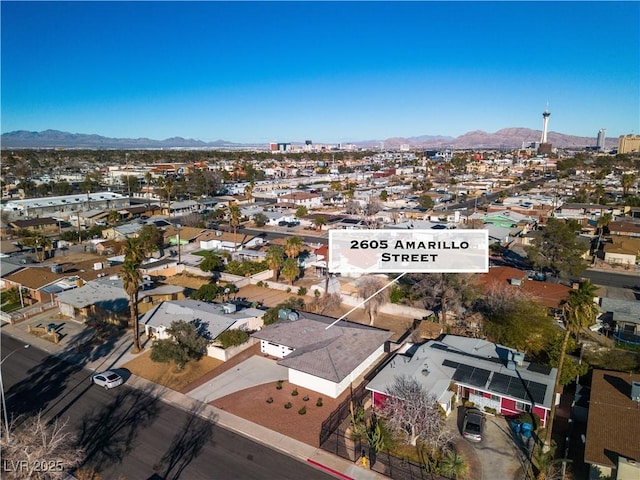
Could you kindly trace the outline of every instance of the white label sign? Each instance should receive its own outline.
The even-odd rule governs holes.
[[[329,271],[333,273],[350,274],[383,273],[484,273],[488,272],[488,230],[464,230],[460,229],[444,230],[407,230],[377,229],[375,230],[329,230]]]

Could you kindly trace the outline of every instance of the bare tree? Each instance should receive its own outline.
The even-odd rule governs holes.
[[[66,478],[70,470],[77,466],[83,460],[84,454],[83,449],[77,446],[75,436],[66,429],[67,422],[56,418],[49,423],[39,414],[28,418],[20,417],[13,419],[7,429],[9,433],[2,436],[0,443],[3,459],[3,478],[14,479],[59,479]],[[3,433],[6,427],[3,423]]]
[[[389,430],[407,440],[414,447],[419,439],[433,454],[437,452],[441,454],[448,452],[452,439],[452,433],[445,428],[445,422],[442,410],[434,396],[429,394],[419,382],[411,377],[405,375],[396,377],[393,384],[386,390],[387,398],[381,413],[386,420],[385,424]]]
[[[375,321],[375,317],[379,311],[381,306],[388,302],[389,297],[388,288],[380,292],[377,291],[384,287],[386,283],[381,279],[377,277],[365,277],[358,282],[358,293],[359,297],[366,299],[375,294],[375,295],[364,304],[364,309],[369,316],[371,326],[373,326]]]
[[[474,274],[454,273],[433,273],[431,274],[419,274],[413,275],[408,279],[413,282],[412,292],[421,297],[426,308],[431,309],[440,314],[440,324],[446,324],[447,318],[447,314],[452,311],[455,312],[459,310],[464,306],[472,301],[475,294],[471,281]]]
[[[345,207],[345,212],[348,214],[359,214],[362,209],[360,203],[356,201],[352,200],[350,200],[346,202]]]
[[[328,314],[339,311],[340,304],[342,299],[340,294],[336,293],[321,295],[319,290],[314,290],[314,299],[307,304],[308,310],[314,313],[321,314]]]

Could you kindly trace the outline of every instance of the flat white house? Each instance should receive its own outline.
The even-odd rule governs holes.
[[[285,194],[278,197],[277,202],[279,204],[291,204],[297,206],[304,206],[308,208],[317,208],[322,206],[322,202],[323,198],[322,195],[304,192],[292,192],[294,193]]]
[[[211,250],[228,251],[232,252],[237,250],[259,246],[263,244],[263,238],[246,234],[241,231],[237,231],[235,235],[233,232],[209,231],[198,237],[200,244],[200,248],[204,250]]]
[[[239,309],[234,303],[220,304],[210,303],[189,299],[174,301],[164,301],[143,315],[139,321],[147,336],[162,339],[171,338],[166,331],[174,321],[182,321],[189,322],[196,321],[205,328],[213,340],[226,330],[237,329],[251,331],[259,329],[263,324],[264,310],[249,308]],[[207,349],[207,355],[216,358],[220,358],[220,349],[212,343]]]
[[[533,412],[541,418],[541,426],[546,426],[552,402],[557,401],[554,391],[557,369],[524,361],[524,354],[508,348],[480,339],[450,335],[446,335],[440,340],[432,340],[399,353],[370,381],[366,388],[372,392],[373,405],[378,408],[383,407],[389,388],[398,376],[408,376],[419,382],[429,394],[433,395],[448,415],[453,410],[456,400],[468,400],[474,403],[478,408],[508,416],[526,412]]]
[[[251,335],[261,341],[261,353],[279,358],[278,364],[288,368],[288,382],[312,390],[329,397],[336,398],[348,388],[361,375],[377,363],[384,354],[384,346],[393,333],[386,330],[346,321],[341,321],[327,328],[335,319],[305,312],[295,312],[282,309],[279,321]]]

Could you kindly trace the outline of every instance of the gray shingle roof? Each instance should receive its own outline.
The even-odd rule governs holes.
[[[341,321],[330,328],[326,328],[334,319],[302,312],[300,320],[292,321],[282,320],[266,327],[252,335],[256,338],[292,348],[294,351],[279,362],[283,366],[338,383],[345,378],[389,339],[392,333],[388,331],[356,323]]]

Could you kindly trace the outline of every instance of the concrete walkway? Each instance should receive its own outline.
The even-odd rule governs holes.
[[[257,356],[253,356],[234,367],[219,375],[213,379],[187,393],[188,396],[205,403],[208,403],[214,400],[247,388],[257,385],[274,382],[288,379],[288,374],[287,369],[279,365],[272,359]]]
[[[162,401],[188,412],[193,412],[196,405],[201,417],[214,422],[218,425],[299,460],[310,464],[336,477],[345,480],[382,480],[386,477],[315,447],[306,444],[212,406],[194,397],[197,391],[197,396],[208,402],[217,397],[225,395],[224,390],[234,391],[244,384],[253,385],[288,378],[281,371],[263,363],[267,358],[253,357],[220,376],[221,380],[216,383],[215,379],[193,390],[190,396],[169,389],[134,375],[128,379],[127,384],[131,388],[152,390]],[[26,330],[28,322],[22,322],[15,325],[2,324],[1,334],[10,336],[68,361],[77,363],[93,371],[101,371],[122,366],[135,357],[131,353],[132,341],[129,332],[114,343],[108,355],[90,357],[75,350],[71,338],[66,342],[56,344],[29,334]],[[232,374],[238,377],[235,381],[231,379]],[[33,318],[33,322],[46,320]],[[248,375],[243,381],[242,374]]]

